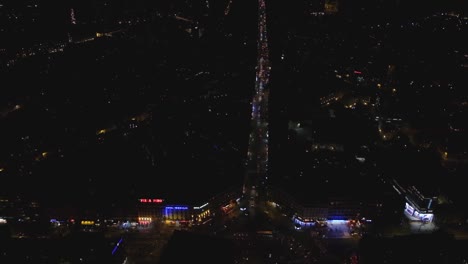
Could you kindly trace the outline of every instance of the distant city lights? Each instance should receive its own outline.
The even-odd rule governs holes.
[[[76,21],[74,9],[72,8],[70,11],[70,20],[71,24],[76,25]]]

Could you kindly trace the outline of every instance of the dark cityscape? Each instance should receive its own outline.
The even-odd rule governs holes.
[[[0,263],[11,264],[154,264],[205,263],[228,264],[406,264],[468,264],[468,202],[466,198],[468,170],[468,1],[461,0],[428,1],[416,0],[304,0],[284,1],[262,0],[247,1],[233,0],[73,0],[58,2],[42,0],[0,0]]]

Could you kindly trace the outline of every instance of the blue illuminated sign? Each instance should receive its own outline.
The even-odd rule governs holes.
[[[165,209],[168,210],[166,209],[173,210],[186,210],[190,209],[186,206],[166,206]]]

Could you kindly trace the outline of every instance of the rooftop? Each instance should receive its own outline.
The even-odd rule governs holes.
[[[235,251],[234,243],[231,241],[223,238],[197,234],[186,231],[175,230],[160,258],[160,264],[177,263],[214,263],[218,264],[221,263],[225,264],[234,263]]]

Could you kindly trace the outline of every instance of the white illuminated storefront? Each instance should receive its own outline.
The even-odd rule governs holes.
[[[412,221],[418,221],[426,223],[429,223],[433,221],[434,217],[432,206],[437,202],[437,197],[428,197],[423,195],[415,186],[411,186],[407,188],[403,188],[397,184],[400,189],[396,189],[400,194],[404,193],[404,196],[406,201],[405,205],[404,214]]]
[[[411,220],[415,221],[432,222],[433,220],[434,215],[431,210],[419,211],[414,207],[407,202],[406,204],[405,202],[405,215]]]

